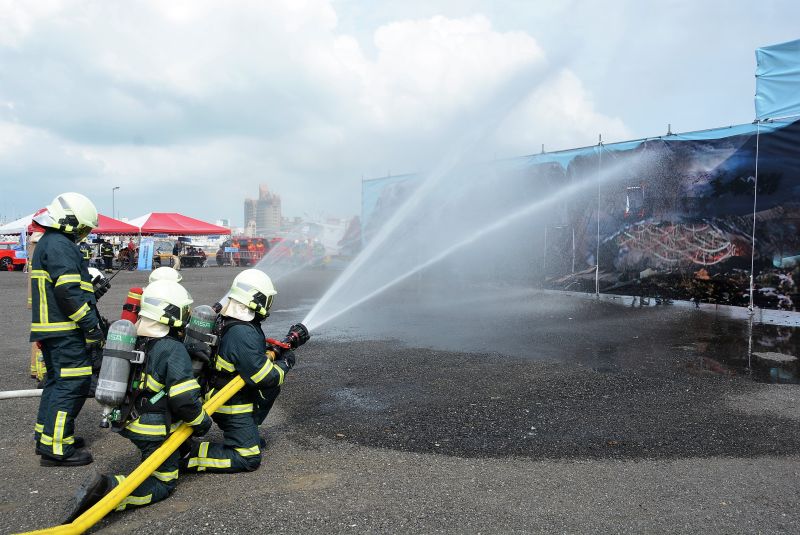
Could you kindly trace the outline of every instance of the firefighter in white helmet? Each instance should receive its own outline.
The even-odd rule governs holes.
[[[138,417],[126,423],[121,433],[138,447],[143,461],[161,446],[182,421],[193,427],[195,436],[203,436],[212,425],[211,419],[202,406],[200,387],[193,374],[191,359],[182,342],[184,328],[188,324],[192,299],[188,292],[177,282],[162,280],[151,283],[143,292],[137,328],[137,334],[146,354],[144,392],[134,401]],[[116,508],[120,511],[132,506],[147,505],[164,499],[176,488],[180,454],[176,451]],[[125,479],[123,475],[105,476],[94,474],[86,480],[76,496],[75,505],[67,521],[71,522]]]
[[[182,467],[191,471],[206,472],[238,472],[255,470],[260,466],[262,442],[258,427],[266,418],[280,391],[285,375],[294,366],[295,358],[291,350],[272,351],[267,344],[261,324],[268,316],[276,291],[269,277],[258,269],[249,269],[237,274],[228,293],[228,300],[220,312],[223,320],[218,352],[211,360],[213,365],[210,395],[222,388],[235,376],[240,375],[247,384],[213,415],[213,419],[223,431],[224,443],[198,442],[193,445],[189,454],[181,460]]]
[[[40,344],[47,371],[35,427],[36,453],[41,455],[41,466],[71,466],[84,465],[92,462],[92,455],[84,449],[84,440],[74,435],[74,422],[89,392],[92,373],[92,356],[101,350],[105,337],[101,318],[96,309],[95,289],[82,253],[76,244],[86,237],[98,224],[98,215],[94,204],[84,195],[70,192],[58,195],[44,211],[34,217],[34,221],[47,229],[38,242],[32,260],[32,319],[30,340]]]
[[[159,267],[152,271],[149,277],[149,284],[159,280],[167,280],[180,283],[182,280],[182,275],[175,269],[171,267],[167,266]]]

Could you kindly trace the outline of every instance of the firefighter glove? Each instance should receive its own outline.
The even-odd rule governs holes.
[[[85,333],[85,349],[92,361],[93,368],[97,367],[99,370],[99,364],[102,359],[102,352],[105,342],[105,337],[99,324],[95,327]]]
[[[92,281],[94,290],[94,296],[98,301],[102,296],[106,294],[111,287],[111,284],[109,280],[101,276],[98,276]]]
[[[293,351],[289,350],[284,350],[283,352],[278,354],[278,360],[283,360],[286,364],[289,369],[293,368],[295,364],[296,359]]]

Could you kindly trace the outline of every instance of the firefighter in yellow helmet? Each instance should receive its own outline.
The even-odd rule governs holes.
[[[101,348],[105,338],[100,317],[96,309],[96,299],[88,265],[76,243],[85,238],[98,223],[97,209],[89,199],[79,193],[64,193],[57,196],[44,212],[34,217],[35,222],[47,229],[39,241],[32,259],[32,319],[30,341],[40,343],[47,370],[35,427],[36,453],[41,455],[40,465],[45,466],[72,466],[83,465],[93,462],[91,454],[83,449],[84,441],[74,435],[74,422],[89,392],[92,373],[92,356]]]
[[[78,246],[82,254],[84,260],[88,266],[91,264],[92,250],[91,244],[89,243],[87,238],[83,238],[78,245]]]
[[[210,395],[222,388],[235,376],[240,375],[247,384],[213,415],[214,420],[223,431],[224,443],[198,442],[193,445],[189,454],[180,461],[183,469],[201,472],[238,472],[255,470],[260,466],[263,443],[259,434],[259,425],[263,423],[280,392],[286,373],[293,367],[295,360],[293,352],[288,349],[269,351],[261,324],[267,318],[276,291],[269,277],[258,269],[247,269],[237,275],[227,296],[228,300],[220,312],[223,321],[218,353],[212,359],[213,364]],[[305,338],[301,343],[308,339],[308,332],[303,328]]]
[[[112,273],[113,271],[114,248],[110,241],[104,240],[100,248],[106,274],[107,273]]]
[[[136,418],[124,424],[121,434],[132,441],[140,451],[142,462],[162,445],[182,421],[193,427],[195,436],[203,436],[210,428],[213,422],[202,406],[199,384],[193,374],[191,359],[182,341],[184,328],[188,324],[192,297],[178,282],[162,280],[151,283],[142,294],[141,309],[136,326],[138,336],[146,355],[143,378],[145,390],[135,398]],[[179,472],[179,454],[176,450],[117,507],[118,511],[134,506],[148,505],[166,498],[176,488]],[[72,510],[66,521],[71,522],[119,484],[125,476],[91,474],[79,490]]]

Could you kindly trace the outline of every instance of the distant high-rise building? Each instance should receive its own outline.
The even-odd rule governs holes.
[[[265,237],[273,236],[280,231],[281,223],[281,200],[279,195],[269,192],[267,185],[263,184],[259,186],[259,195],[258,199],[245,199],[244,204],[244,225],[245,229],[255,229],[255,235]]]
[[[255,222],[257,218],[257,199],[244,199],[244,221],[243,226],[246,228],[252,224],[255,229]]]

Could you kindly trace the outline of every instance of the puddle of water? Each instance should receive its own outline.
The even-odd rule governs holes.
[[[800,331],[797,327],[735,320],[724,318],[712,318],[707,329],[699,339],[688,347],[692,347],[697,357],[695,368],[726,375],[743,374],[758,382],[800,384],[800,370],[796,356],[800,354]]]

